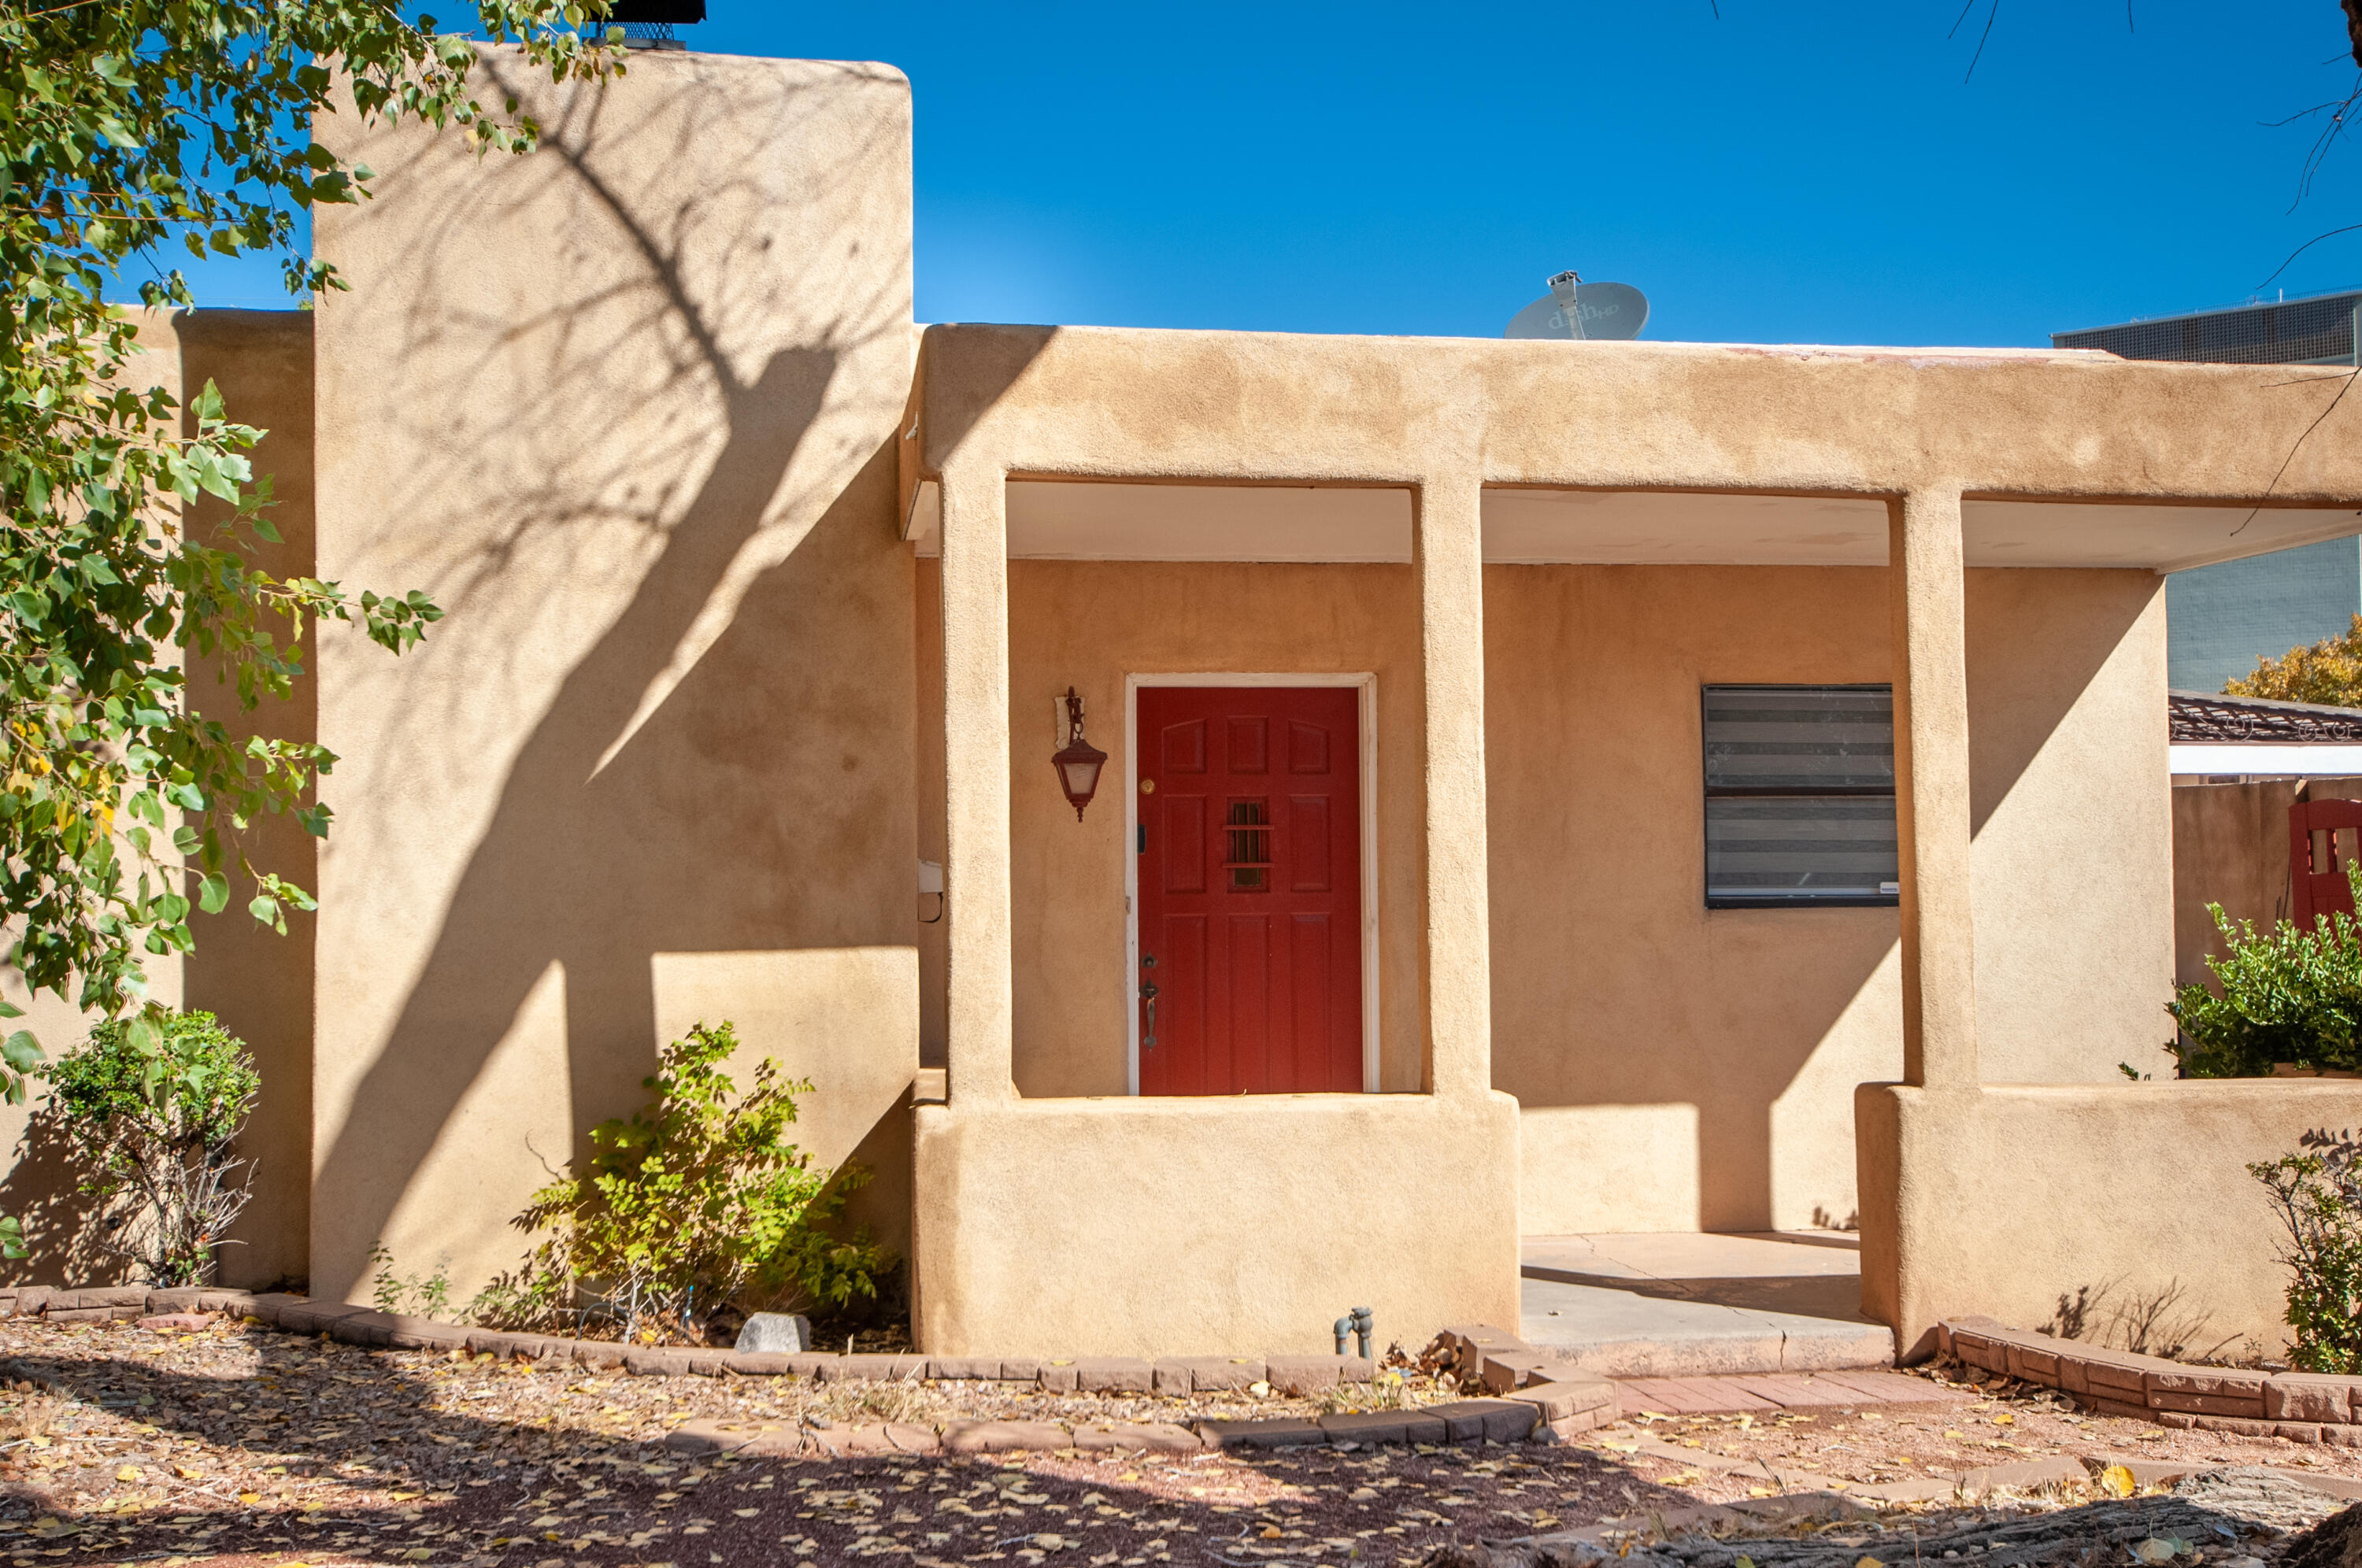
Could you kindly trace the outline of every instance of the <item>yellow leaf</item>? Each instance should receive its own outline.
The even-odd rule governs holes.
[[[2136,1490],[2135,1478],[2127,1467],[2122,1464],[2110,1464],[2103,1468],[2099,1478],[2101,1490],[2118,1497],[2130,1497]]]
[[[116,1470],[115,1478],[121,1482],[137,1482],[142,1478],[142,1473],[135,1466],[127,1464]]]
[[[250,1491],[237,1493],[238,1500],[242,1503],[250,1505],[258,1503],[261,1500],[260,1494]]]
[[[173,1466],[174,1473],[184,1479],[193,1479],[197,1477],[203,1473],[200,1469],[194,1466],[182,1464]]]
[[[1267,1526],[1261,1531],[1261,1539],[1267,1540],[1275,1540],[1282,1539],[1284,1533],[1275,1526]]]
[[[2014,1423],[2014,1416],[2009,1413],[2003,1412],[1995,1415],[1992,1419],[1996,1425],[2011,1425]]]
[[[1854,1568],[1885,1568],[1882,1561],[1873,1556],[1864,1555],[1857,1560]]]

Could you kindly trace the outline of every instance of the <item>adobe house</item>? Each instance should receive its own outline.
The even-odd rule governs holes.
[[[1937,1314],[1980,1311],[2031,1327],[2078,1284],[2178,1277],[2226,1323],[2269,1335],[2279,1310],[2261,1200],[2239,1165],[2362,1114],[2362,1085],[2126,1083],[2117,1064],[2161,1072],[2174,944],[2162,571],[2355,532],[2362,404],[2312,427],[2341,384],[2268,368],[2129,363],[2095,352],[1394,338],[912,323],[909,84],[886,66],[646,53],[604,87],[554,89],[495,51],[483,67],[541,116],[547,144],[526,159],[479,158],[456,138],[325,116],[315,134],[381,172],[374,201],[318,213],[315,245],[352,285],[308,315],[157,323],[159,374],[221,377],[244,417],[271,425],[292,552],[348,586],[427,590],[448,612],[425,647],[396,661],[342,627],[321,628],[308,724],[337,754],[316,917],[282,942],[219,925],[180,981],[264,1053],[269,1193],[231,1273],[359,1297],[381,1240],[411,1273],[448,1260],[461,1298],[523,1250],[508,1220],[598,1120],[633,1109],[658,1043],[706,1019],[807,1077],[806,1146],[875,1169],[864,1211],[911,1261],[917,1338],[948,1355],[1316,1349],[1352,1304],[1407,1342],[1451,1320],[1516,1322],[1520,1233],[1860,1226],[1866,1303],[1914,1353]],[[1103,767],[1079,815],[1061,770],[1072,690]]]

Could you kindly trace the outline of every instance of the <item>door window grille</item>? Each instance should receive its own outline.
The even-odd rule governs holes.
[[[1899,856],[1895,819],[1892,689],[1885,685],[1812,686],[1710,685],[1703,689],[1706,904],[1711,908],[1894,905],[1899,894]]]

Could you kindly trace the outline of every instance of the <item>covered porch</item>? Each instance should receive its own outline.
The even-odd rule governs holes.
[[[1744,350],[1674,345],[1538,345],[961,326],[929,329],[901,449],[905,530],[920,562],[921,855],[944,863],[944,917],[922,946],[922,1013],[947,1088],[917,1110],[913,1322],[931,1353],[1134,1353],[1327,1349],[1328,1324],[1351,1306],[1374,1307],[1384,1338],[1417,1342],[1447,1321],[1518,1321],[1520,1234],[1860,1226],[1871,1316],[1893,1321],[1904,1274],[1895,1161],[1856,1151],[1855,1086],[1880,1082],[1973,1095],[1985,1078],[2110,1088],[2117,1060],[2157,1061],[2172,940],[2160,570],[2353,531],[2301,459],[2259,511],[2270,469],[2244,448],[2285,412],[2291,443],[2317,409],[2268,403],[2251,370],[2138,366],[2079,353]],[[1355,1033],[1357,1082],[1160,1083],[1142,990],[1157,759],[1140,730],[1143,692],[1256,686],[1352,690],[1357,761]],[[1885,896],[1794,909],[1711,908],[1700,789],[1700,690],[1717,682],[1892,690],[1893,884]],[[1079,823],[1047,766],[1069,686],[1109,762]]]

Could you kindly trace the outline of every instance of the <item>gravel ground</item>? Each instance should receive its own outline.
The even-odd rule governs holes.
[[[662,1436],[691,1415],[926,1421],[952,1417],[1133,1420],[1308,1413],[1324,1406],[1283,1398],[1058,1397],[969,1384],[815,1386],[790,1380],[596,1376],[411,1353],[375,1353],[227,1325],[189,1333],[9,1322],[0,1332],[0,1556],[17,1568],[116,1562],[225,1564],[497,1563],[508,1568],[908,1560],[918,1564],[1410,1563],[1453,1540],[1518,1538],[1763,1490],[1715,1466],[1714,1454],[1866,1481],[2066,1452],[2268,1464],[2362,1476],[2362,1453],[2074,1417],[2044,1399],[2004,1397],[1926,1413],[1905,1408],[1761,1419],[1642,1418],[1593,1433],[1580,1445],[1212,1454],[1179,1459],[1041,1455],[931,1460],[683,1462],[661,1449]]]

